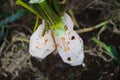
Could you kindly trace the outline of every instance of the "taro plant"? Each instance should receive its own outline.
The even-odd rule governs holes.
[[[83,62],[84,57],[83,42],[82,38],[73,30],[74,24],[71,18],[68,14],[65,13],[66,7],[65,9],[66,4],[66,0],[28,0],[30,1],[17,0],[16,3],[17,4],[22,6],[30,11],[35,14],[37,18],[36,19],[36,24],[34,28],[34,32],[30,38],[30,42],[29,49],[30,54],[35,57],[41,59],[41,60],[45,58],[55,50],[59,51],[58,52],[58,53],[64,62],[69,64],[73,66],[76,66],[82,64]],[[42,25],[41,23],[38,27],[38,20],[41,19],[42,19]]]

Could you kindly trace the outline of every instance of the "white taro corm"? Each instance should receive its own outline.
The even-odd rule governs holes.
[[[42,34],[45,27],[44,22],[43,24],[39,26],[37,30],[34,32],[30,38],[30,42],[29,51],[31,55],[38,58],[43,59],[55,50],[55,44],[53,39],[51,30],[46,31],[43,37]]]
[[[63,23],[69,27],[69,28],[73,29],[74,28],[74,24],[72,20],[68,14],[65,14],[64,18],[63,16],[62,19]]]
[[[67,28],[67,29],[65,33],[66,34],[61,37],[55,37],[56,44],[57,46],[58,52],[60,56],[64,62],[73,65],[71,66],[76,66],[82,64],[83,62],[84,57],[83,46],[83,42],[81,38],[79,36],[75,31],[68,27]]]
[[[55,35],[54,36],[54,40],[53,38],[51,30],[48,30],[45,34],[44,36],[40,36],[42,33],[44,25],[43,24],[39,26],[35,33],[34,32],[30,39],[30,46],[29,51],[31,55],[38,58],[43,59],[48,55],[53,52],[56,48],[57,46],[57,50],[60,56],[64,62],[69,64],[73,66],[81,65],[83,62],[84,57],[83,44],[83,40],[81,38],[73,29],[74,24],[72,20],[69,16],[70,15],[65,14],[64,18],[63,16],[62,19],[63,23],[64,23],[66,31],[65,31],[64,35],[63,35],[60,37],[59,37]]]

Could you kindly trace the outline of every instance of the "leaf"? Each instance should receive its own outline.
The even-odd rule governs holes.
[[[21,0],[17,0],[16,3],[18,5],[22,6],[27,9],[33,13],[37,16],[39,16],[40,19],[42,17],[40,16],[42,15],[38,14],[38,12],[28,5]]]
[[[117,49],[113,46],[109,46],[110,52],[114,54],[112,54],[116,60],[117,61],[118,61],[120,65],[120,58],[118,54]]]
[[[16,13],[13,14],[0,22],[0,28],[8,23],[12,22],[20,18],[26,14],[26,10],[22,9],[18,10],[17,9]]]
[[[66,8],[66,2],[62,4],[60,3],[65,1],[66,0],[61,0],[63,1],[59,0],[47,0],[47,1],[49,4],[59,16],[64,16],[64,15]]]
[[[114,46],[107,46],[106,44],[94,37],[91,39],[96,43],[102,47],[103,47],[103,49],[107,51],[109,56],[110,56],[114,59],[120,64],[120,58],[116,49]]]

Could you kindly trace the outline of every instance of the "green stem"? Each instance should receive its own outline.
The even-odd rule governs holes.
[[[17,0],[16,3],[18,5],[22,6],[30,11],[36,15],[40,17],[38,18],[41,18],[41,15],[38,14],[37,11],[36,11],[28,5],[21,0]]]
[[[50,25],[55,25],[59,23],[61,20],[60,18],[54,11],[47,2],[48,1],[44,0],[40,2],[39,5],[40,7],[41,5],[41,7],[47,16],[49,20],[52,24]]]
[[[102,27],[105,25],[107,25],[110,21],[111,20],[107,20],[93,27],[86,28],[77,30],[74,30],[78,33],[83,33],[92,31]]]
[[[35,10],[37,10],[37,11],[47,23],[47,24],[51,25],[52,24],[49,20],[48,17],[45,12],[41,7],[42,6],[37,5],[39,4],[35,4],[33,5]]]
[[[39,18],[37,15],[36,20],[36,21],[33,31],[34,32],[37,30]]]

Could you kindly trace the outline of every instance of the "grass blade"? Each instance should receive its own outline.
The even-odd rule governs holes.
[[[94,37],[93,36],[92,40],[99,45],[106,51],[107,51],[109,56],[110,56],[114,59],[120,64],[120,58],[116,49],[114,46],[107,46],[106,44]]]

